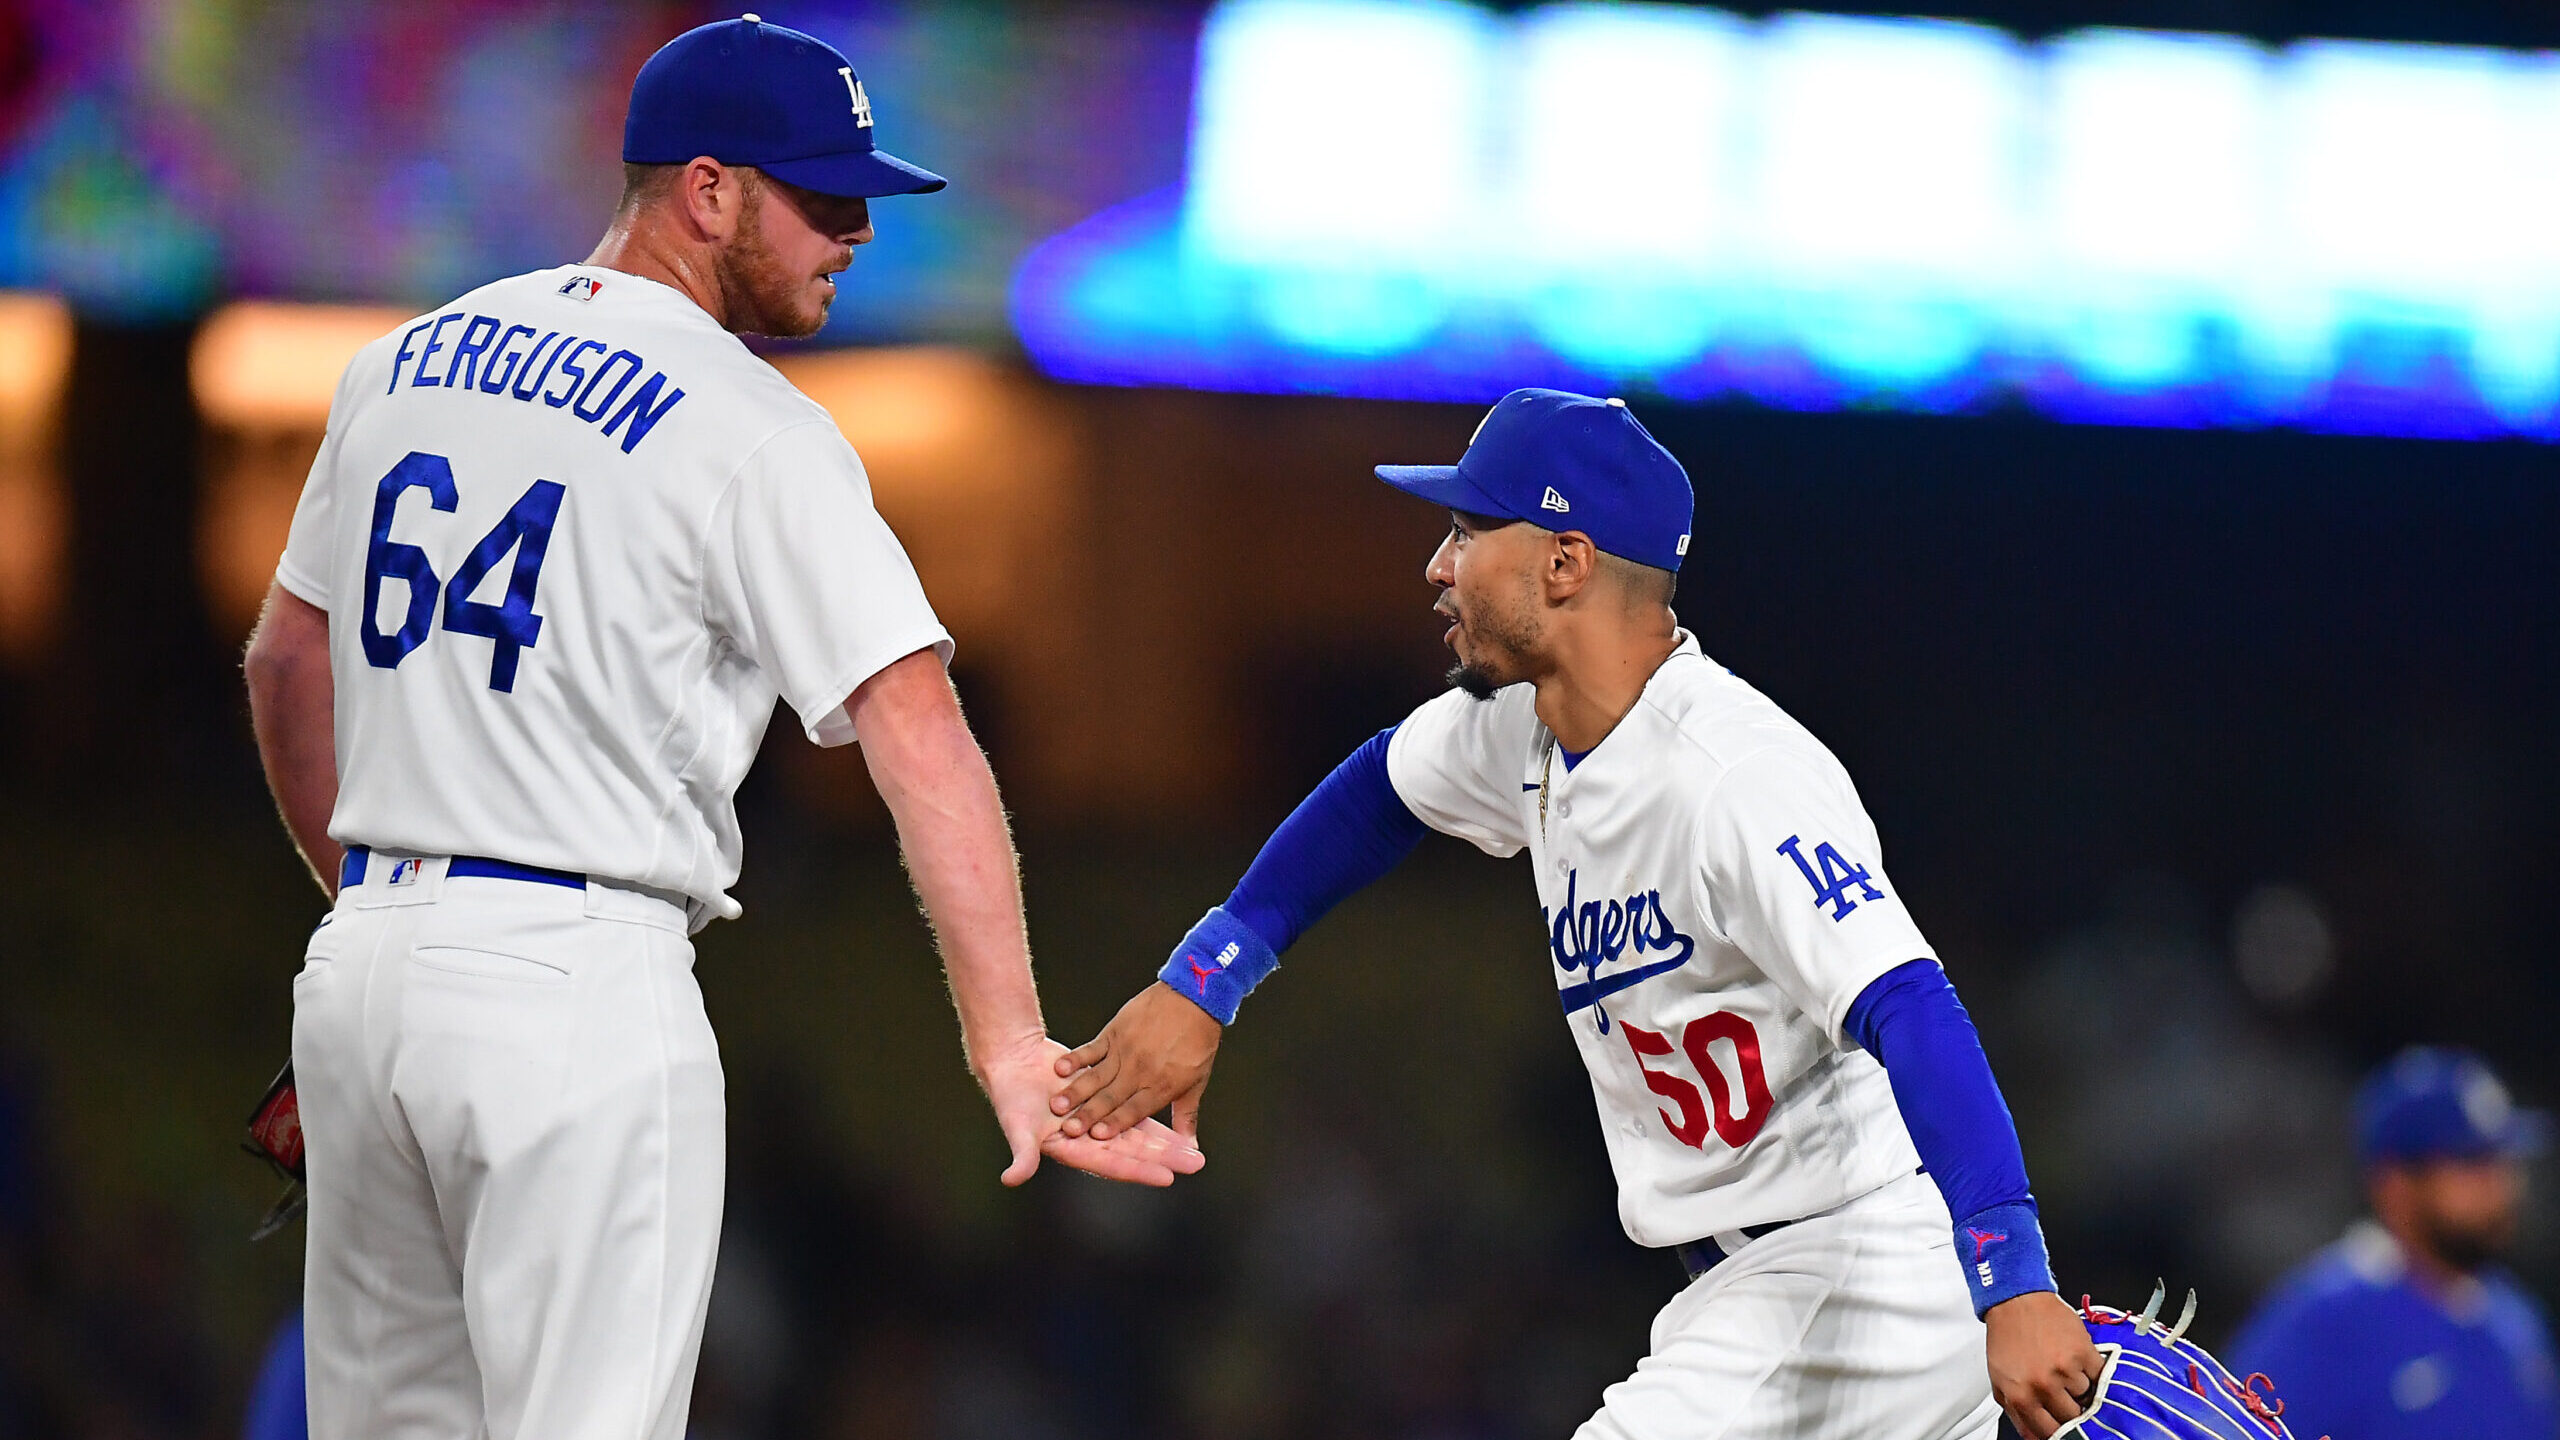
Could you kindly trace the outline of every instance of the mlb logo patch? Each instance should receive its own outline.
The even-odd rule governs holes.
[[[405,886],[415,883],[421,876],[424,861],[419,858],[406,858],[395,861],[385,882],[389,886]]]
[[[590,302],[601,288],[602,280],[593,277],[579,276],[568,280],[557,292],[582,302]]]

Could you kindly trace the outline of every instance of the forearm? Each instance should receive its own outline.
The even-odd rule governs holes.
[[[885,692],[851,708],[868,767],[895,820],[903,859],[942,956],[970,1064],[983,1075],[988,1055],[1046,1034],[1030,967],[1017,858],[991,769],[960,713],[937,658],[923,651],[874,678]]]
[[[326,614],[278,587],[273,587],[243,660],[255,740],[266,779],[288,833],[325,893],[335,896],[343,850],[327,833],[339,786],[334,750],[334,683],[329,666]]]
[[[1846,1029],[1885,1066],[1906,1128],[1954,1217],[1960,1259],[1978,1312],[2015,1295],[2053,1288],[2016,1128],[1968,1015],[1935,961],[1913,961],[1879,978],[1853,1006]]]
[[[1039,1036],[1044,1030],[1029,957],[1016,854],[990,768],[967,731],[957,729],[938,784],[906,788],[890,802],[907,868],[942,955],[966,1046],[973,1062],[996,1046]]]
[[[845,707],[871,773],[896,822],[905,864],[942,956],[969,1063],[1013,1151],[1003,1183],[1021,1184],[1033,1174],[1043,1153],[1106,1177],[1161,1185],[1202,1165],[1197,1147],[1156,1126],[1114,1138],[1060,1135],[1061,1121],[1049,1110],[1056,1061],[1066,1050],[1046,1035],[1030,968],[1017,860],[991,769],[969,730],[937,653],[923,649],[893,663],[859,686]]]

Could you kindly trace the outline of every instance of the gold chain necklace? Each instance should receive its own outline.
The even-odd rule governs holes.
[[[1539,788],[1539,826],[1542,839],[1546,836],[1552,765],[1557,742],[1551,731],[1545,741],[1542,751],[1542,767]]]

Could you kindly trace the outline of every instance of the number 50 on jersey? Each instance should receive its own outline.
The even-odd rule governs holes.
[[[451,464],[445,456],[412,450],[384,475],[376,488],[365,577],[362,646],[368,663],[391,670],[427,641],[440,613],[445,631],[489,639],[494,644],[488,686],[503,693],[513,690],[522,650],[535,647],[544,621],[533,609],[535,590],[566,490],[558,482],[537,479],[474,546],[448,580],[439,577],[423,548],[393,540],[390,534],[399,498],[412,487],[426,489],[432,509],[451,513],[460,500]],[[405,581],[409,599],[402,625],[390,635],[380,629],[379,604],[385,578]],[[469,598],[512,549],[515,559],[501,600],[494,604]]]

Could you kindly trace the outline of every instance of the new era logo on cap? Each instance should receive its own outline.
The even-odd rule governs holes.
[[[1554,487],[1550,486],[1545,488],[1540,504],[1540,508],[1561,513],[1569,512],[1571,507],[1568,503]]]

